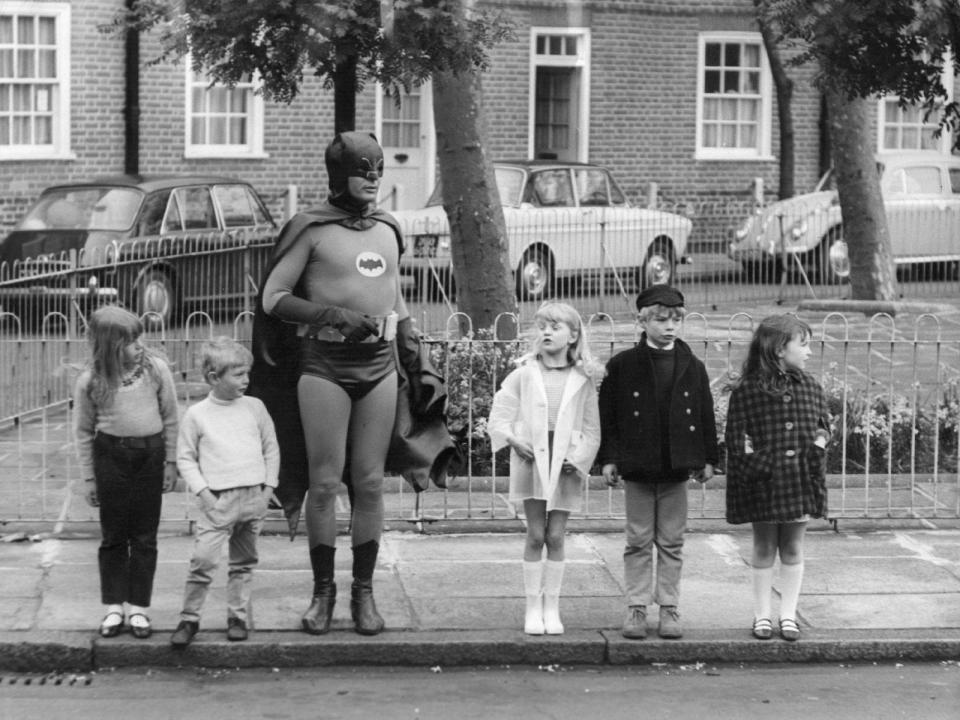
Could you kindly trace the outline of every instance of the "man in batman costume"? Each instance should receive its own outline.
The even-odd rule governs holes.
[[[378,634],[385,625],[374,604],[372,582],[384,520],[382,485],[388,450],[404,475],[425,487],[427,474],[438,481],[456,450],[443,421],[445,398],[441,379],[425,359],[400,289],[399,274],[402,234],[394,218],[374,205],[384,167],[382,150],[372,133],[350,132],[337,134],[324,153],[331,191],[326,204],[295,216],[280,230],[256,307],[253,337],[254,362],[250,392],[264,400],[274,420],[281,447],[281,477],[277,495],[294,534],[305,492],[306,521],[314,583],[312,602],[302,618],[302,628],[311,635],[328,633],[336,597],[334,578],[337,490],[342,479],[351,488],[353,571],[351,612],[358,634]],[[427,443],[398,440],[398,427],[407,438],[419,432],[419,418],[430,418]]]

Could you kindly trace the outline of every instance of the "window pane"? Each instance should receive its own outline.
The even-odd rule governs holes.
[[[13,40],[13,20],[11,15],[0,15],[0,43],[5,44],[12,44]]]
[[[411,96],[401,105],[401,118],[405,120],[419,120],[419,111],[420,107],[419,102],[419,96]]]
[[[227,111],[227,88],[215,87],[207,91],[207,95],[209,100],[208,112],[223,113]]]
[[[737,119],[737,115],[738,101],[730,99],[725,99],[720,101],[721,114],[720,117],[724,120],[733,120]]]
[[[0,84],[0,112],[8,112],[11,106],[12,86],[3,84]]]
[[[720,126],[720,143],[721,147],[729,147],[727,148],[737,147],[736,143],[737,139],[737,126],[732,124],[724,124]]]
[[[738,93],[740,90],[740,73],[737,71],[724,71],[724,84],[723,93]]]
[[[215,212],[209,192],[206,188],[190,188],[178,191],[185,230],[217,228]]]
[[[743,47],[743,64],[745,67],[758,68],[760,67],[760,45],[746,44]]]
[[[703,114],[705,120],[715,120],[719,119],[719,102],[715,99],[704,99]]]
[[[894,149],[898,147],[898,132],[896,128],[888,126],[884,131],[884,148],[889,149]]]
[[[705,125],[703,129],[703,143],[704,147],[717,147],[718,129],[716,125],[713,124],[709,125]]]
[[[921,131],[921,149],[928,150],[936,150],[939,146],[939,141],[934,135],[934,130],[931,128],[923,128]]]
[[[226,119],[222,117],[211,117],[209,120],[209,135],[208,144],[225,144],[227,141],[227,130]]]
[[[32,93],[31,87],[27,85],[18,85],[13,87],[13,97],[14,101],[13,108],[14,112],[18,111],[23,112],[28,111],[32,109],[31,97]]]
[[[399,131],[398,126],[394,123],[384,123],[382,129],[383,136],[382,140],[385,147],[395,147],[399,146]]]
[[[545,54],[545,49],[546,37],[541,35],[536,37],[536,54],[541,55]]]
[[[407,147],[419,147],[419,131],[417,125],[404,125],[402,129],[403,131],[403,145]]]
[[[34,21],[33,17],[19,17],[17,21],[17,44],[27,44],[35,44]]]
[[[562,54],[562,36],[550,36],[549,41],[549,55],[558,55]]]
[[[712,94],[718,94],[720,91],[720,81],[721,73],[715,70],[705,71],[704,89],[705,93]]]
[[[740,66],[740,56],[741,46],[738,44],[726,44],[724,48],[724,65],[731,67],[735,67]]]
[[[42,45],[56,45],[55,19],[51,17],[40,17],[38,20],[38,43]]]
[[[246,121],[244,117],[235,117],[230,119],[230,144],[246,144]]]
[[[38,77],[43,78],[56,78],[56,50],[42,50],[38,52]]]
[[[234,227],[254,224],[254,218],[246,188],[242,186],[230,185],[232,186],[215,186],[213,190],[221,211],[224,223],[228,227]]]
[[[9,78],[13,77],[13,50],[7,49],[9,50],[0,50],[0,78]]]
[[[919,144],[919,129],[915,127],[904,127],[902,131],[902,149],[916,149]]]
[[[759,105],[759,101],[751,100],[744,100],[739,102],[740,116],[739,120],[754,122],[758,120]]]
[[[231,113],[247,113],[247,93],[243,90],[237,89],[230,92],[229,96]]]
[[[10,145],[11,141],[10,136],[10,119],[7,117],[0,117],[0,146]]]
[[[707,43],[705,49],[705,63],[707,67],[716,67],[720,65],[721,51],[721,43]]]
[[[738,147],[757,147],[757,130],[755,125],[740,125],[740,139]]]
[[[748,72],[743,74],[744,78],[744,85],[743,92],[750,94],[759,94],[760,88],[760,74],[757,72]]]
[[[29,118],[21,117],[13,117],[13,144],[32,144],[31,126],[30,128]]]
[[[577,42],[578,38],[575,36],[568,36],[566,46],[566,55],[577,55]]]
[[[207,144],[205,126],[203,118],[194,116],[191,121],[191,143],[196,144]]]
[[[36,78],[35,55],[33,50],[17,50],[17,77],[22,78]]]
[[[955,194],[960,194],[960,169],[956,168],[949,168],[949,175],[951,187],[951,191]]]

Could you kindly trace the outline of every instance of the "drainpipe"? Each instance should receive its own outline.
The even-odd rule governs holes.
[[[125,33],[125,94],[124,117],[125,128],[124,161],[124,173],[135,175],[139,174],[139,144],[140,140],[139,125],[140,114],[139,97],[140,82],[139,67],[139,32],[136,28],[128,26]],[[128,12],[132,10],[135,0],[125,0],[125,6]]]

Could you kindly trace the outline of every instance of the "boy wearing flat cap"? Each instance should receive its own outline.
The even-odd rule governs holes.
[[[659,636],[665,638],[682,637],[678,608],[682,555],[687,516],[687,483],[692,475],[702,482],[712,477],[718,451],[713,402],[706,369],[687,344],[677,336],[685,312],[683,294],[668,285],[654,285],[643,290],[637,298],[638,320],[644,331],[637,346],[612,356],[599,393],[602,444],[598,456],[606,482],[615,488],[625,481],[626,507],[626,543],[624,565],[628,612],[621,631],[624,637],[641,640],[647,633],[647,609],[654,601],[659,607]],[[653,546],[657,548],[656,570],[654,574]]]

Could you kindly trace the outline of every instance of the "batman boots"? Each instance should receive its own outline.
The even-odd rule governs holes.
[[[314,591],[311,603],[309,607],[302,617],[302,629],[309,634],[320,635],[329,632],[336,599],[336,586],[334,582],[334,558],[335,548],[323,545],[319,545],[309,550],[314,574]]]
[[[379,546],[377,541],[370,541],[353,547],[353,574],[354,578],[351,590],[351,613],[355,626],[356,632],[362,635],[376,635],[384,629],[384,621],[376,608],[373,595],[373,572],[376,562]]]

